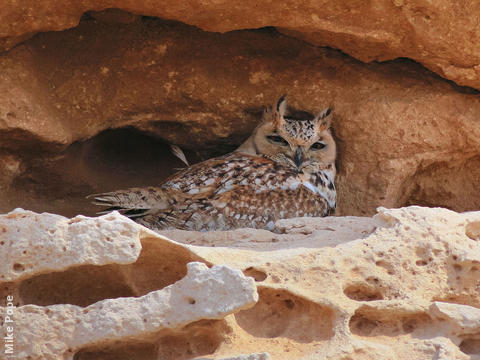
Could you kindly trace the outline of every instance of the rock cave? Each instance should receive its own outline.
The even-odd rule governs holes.
[[[2,337],[9,336],[8,325],[13,325],[15,356],[27,359],[241,359],[480,359],[480,108],[480,4],[449,1],[386,0],[349,4],[322,1],[275,3],[204,1],[173,3],[83,0],[73,3],[23,1],[0,3],[0,215],[0,264]],[[185,165],[170,152],[170,144],[178,145],[192,164],[231,151],[241,144],[260,121],[263,110],[283,93],[294,107],[314,111],[333,105],[333,126],[338,147],[336,217],[279,220],[276,232],[250,229],[205,233],[171,230],[157,234],[116,213],[98,216],[86,195],[124,188],[155,185]],[[13,298],[15,324],[7,322],[9,296]],[[10,359],[6,342],[0,358]]]

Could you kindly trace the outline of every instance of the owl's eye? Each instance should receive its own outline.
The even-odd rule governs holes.
[[[322,142],[314,142],[316,143],[312,144],[311,149],[314,150],[320,150],[326,147],[326,144]]]
[[[288,142],[280,136],[276,135],[269,135],[271,136],[266,136],[267,140],[273,144],[285,146],[288,145]]]

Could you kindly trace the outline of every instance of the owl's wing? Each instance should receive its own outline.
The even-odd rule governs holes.
[[[285,187],[292,178],[296,176],[294,172],[289,171],[282,167],[278,167],[274,162],[261,156],[245,154],[240,152],[234,152],[227,155],[207,160],[189,167],[171,176],[160,187],[134,188],[89,196],[94,199],[94,204],[107,207],[102,213],[116,210],[132,218],[138,218],[148,214],[165,212],[173,208],[179,207],[183,204],[203,200],[211,200],[218,195],[247,188],[254,192],[267,192],[278,187]]]
[[[170,205],[172,201],[171,196],[160,189],[155,187],[149,187],[147,188],[133,188],[126,190],[121,190],[105,193],[89,195],[87,198],[93,199],[92,204],[106,207],[105,210],[97,213],[102,214],[116,210],[125,215],[133,218],[144,215],[149,209],[167,209]]]
[[[215,158],[191,166],[175,174],[169,178],[159,187],[133,188],[91,195],[86,198],[93,199],[92,203],[106,208],[98,214],[106,213],[116,210],[125,215],[134,218],[145,216],[148,213],[159,212],[167,210],[176,204],[182,204],[186,200],[194,201],[196,198],[209,197],[213,192],[221,179],[222,175],[227,175],[226,169],[230,166],[225,162],[228,155],[223,157]]]
[[[174,190],[192,198],[207,198],[218,192],[222,192],[233,189],[236,186],[246,185],[250,181],[254,180],[257,174],[265,172],[265,168],[272,166],[273,162],[260,156],[246,154],[239,152],[234,152],[224,156],[213,158],[189,167],[175,174],[166,180],[160,187],[165,191]],[[255,186],[255,182],[251,182],[250,185]]]

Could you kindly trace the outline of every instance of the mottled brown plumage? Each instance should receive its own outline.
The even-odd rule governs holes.
[[[136,188],[95,195],[95,204],[107,206],[108,210],[118,210],[141,224],[154,230],[173,228],[192,230],[225,230],[244,227],[272,229],[277,219],[307,216],[326,216],[335,212],[336,194],[334,182],[336,148],[329,127],[330,109],[326,109],[315,117],[305,112],[299,112],[287,107],[283,96],[271,109],[267,109],[262,122],[247,141],[234,152],[221,157],[213,158],[189,167],[173,175],[158,187]]]

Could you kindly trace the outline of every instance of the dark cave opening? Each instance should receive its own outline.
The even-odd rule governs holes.
[[[60,153],[41,154],[23,159],[22,173],[14,179],[6,196],[11,200],[3,204],[3,213],[19,207],[38,212],[50,212],[70,217],[80,214],[92,217],[100,208],[91,204],[86,196],[90,194],[134,187],[155,186],[186,165],[173,154],[168,143],[157,137],[152,136],[133,127],[127,127],[116,129],[108,129],[87,140],[75,142]],[[190,164],[196,163],[218,153],[207,150],[197,152],[182,148]],[[221,147],[226,153],[235,146]]]

